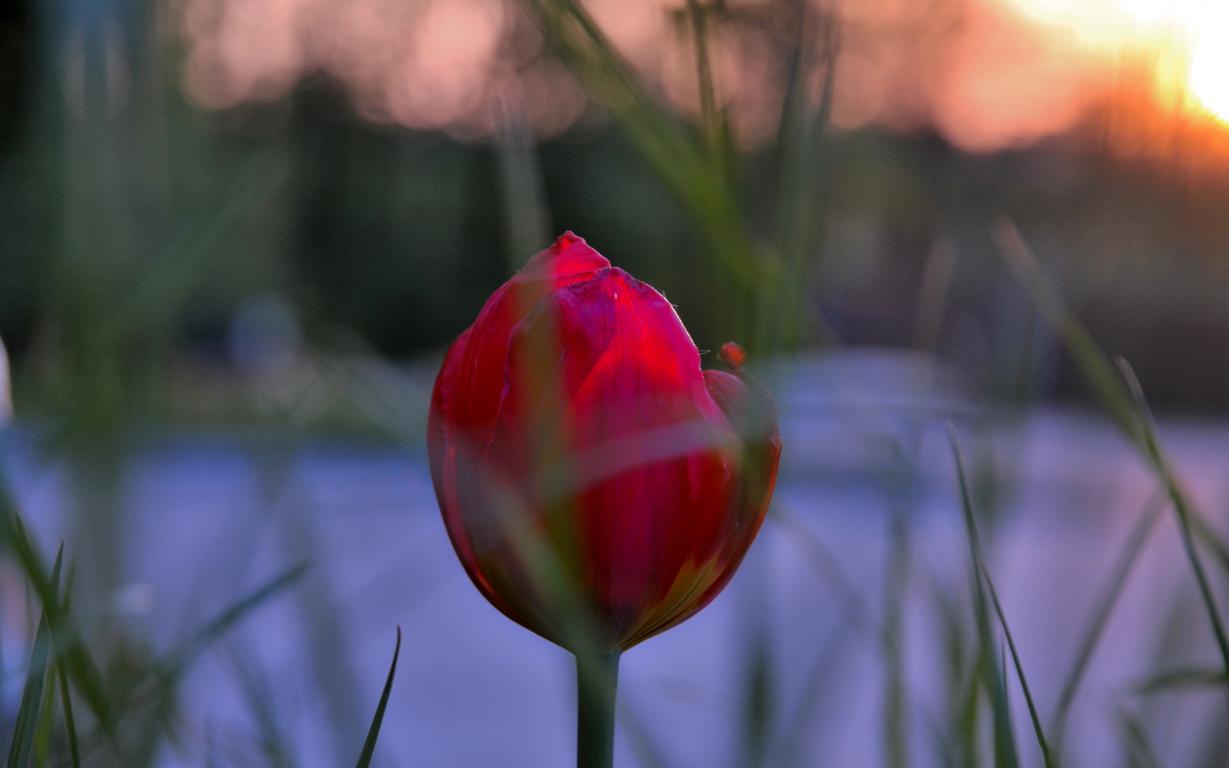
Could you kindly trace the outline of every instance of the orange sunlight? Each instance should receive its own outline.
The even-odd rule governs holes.
[[[1107,145],[1131,154],[1164,152],[1178,139],[1196,155],[1229,153],[1229,0],[929,0],[924,10],[907,0],[807,0],[836,14],[845,35],[834,88],[832,120],[839,128],[852,130],[874,124],[904,131],[928,125],[964,151],[996,151],[1101,124]],[[497,103],[517,103],[539,137],[558,135],[587,113],[586,96],[573,75],[546,54],[542,37],[514,0],[351,0],[340,4],[319,0],[182,0],[188,51],[184,82],[191,97],[206,109],[277,98],[308,72],[325,72],[344,85],[360,115],[475,140],[493,132]],[[699,102],[691,44],[672,19],[683,0],[582,0],[608,35],[652,88],[675,108],[695,113]],[[716,27],[710,43],[719,100],[728,111],[740,139],[750,145],[772,139],[783,93],[781,29],[758,23]],[[764,0],[725,0],[752,19]]]
[[[1189,111],[1205,114],[1229,125],[1229,4],[1222,0],[1007,0],[1011,4],[1038,22],[1067,30],[1084,46],[1098,52],[1111,53],[1131,49],[1148,54],[1154,63],[1158,98],[1164,103],[1178,105]]]

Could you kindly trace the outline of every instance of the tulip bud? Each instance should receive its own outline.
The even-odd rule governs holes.
[[[447,530],[464,569],[485,597],[511,619],[570,650],[620,652],[690,617],[711,601],[731,578],[762,523],[773,489],[781,447],[772,400],[765,389],[737,371],[701,371],[699,353],[671,304],[656,290],[615,267],[569,231],[491,295],[473,324],[450,346],[435,384],[427,431],[433,483]]]

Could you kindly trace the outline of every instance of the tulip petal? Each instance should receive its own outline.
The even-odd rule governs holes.
[[[775,410],[771,396],[763,387],[749,378],[717,370],[705,370],[703,374],[705,385],[736,434],[740,445],[736,466],[737,485],[729,497],[730,504],[721,537],[722,547],[712,557],[706,570],[684,575],[662,608],[644,620],[628,640],[628,647],[679,624],[703,609],[722,591],[737,569],[762,525],[772,496],[781,449]]]
[[[541,623],[534,603],[523,597],[532,593],[530,577],[512,560],[498,554],[507,547],[508,529],[495,515],[507,512],[506,491],[481,460],[497,420],[504,379],[500,373],[505,369],[511,330],[544,298],[559,288],[590,278],[596,271],[608,267],[610,263],[578,237],[568,231],[550,247],[531,258],[523,269],[489,298],[476,320],[449,349],[434,389],[428,428],[428,442],[433,481],[445,522],[457,554],[477,588],[502,612],[528,628]]]
[[[464,372],[458,379],[458,402],[463,404],[453,415],[476,450],[480,450],[489,440],[497,418],[503,383],[501,376],[491,374],[505,370],[510,335],[517,324],[552,292],[580,281],[591,279],[595,272],[609,266],[609,262],[578,237],[568,231],[550,247],[534,256],[519,273],[498,289],[487,301],[470,330],[471,337],[461,362]]]
[[[545,522],[557,548],[583,571],[575,575],[618,645],[670,596],[681,572],[704,570],[721,549],[733,487],[733,436],[722,413],[705,388],[696,348],[671,305],[658,292],[616,268],[558,291],[515,331],[499,426],[486,455],[487,463],[505,466],[509,476],[524,477],[532,508],[550,510],[565,502],[569,511]],[[534,470],[545,467],[567,483],[559,488]]]
[[[427,434],[432,476],[448,533],[468,574],[489,602],[512,619],[558,644],[575,648],[574,618],[593,618],[598,635],[587,639],[612,650],[627,648],[693,615],[716,596],[745,554],[766,512],[781,450],[768,393],[746,377],[700,369],[699,352],[669,302],[659,292],[614,267],[576,236],[568,232],[491,296],[473,325],[449,348],[433,394]]]

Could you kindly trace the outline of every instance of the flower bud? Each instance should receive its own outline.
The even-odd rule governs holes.
[[[768,392],[739,372],[701,371],[699,352],[670,303],[658,292],[610,263],[569,231],[491,295],[473,324],[450,346],[437,379],[430,408],[428,444],[434,486],[449,536],[468,575],[490,603],[516,622],[571,650],[621,651],[688,618],[709,603],[731,578],[763,521],[773,489],[781,447],[773,405]]]

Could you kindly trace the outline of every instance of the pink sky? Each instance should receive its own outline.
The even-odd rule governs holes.
[[[931,126],[963,149],[983,151],[1027,143],[1071,129],[1096,105],[1143,116],[1129,120],[1136,143],[1148,145],[1158,125],[1170,125],[1173,115],[1210,123],[1216,110],[1229,113],[1229,15],[1218,15],[1216,0],[835,0],[821,6],[841,21],[833,119],[842,129],[878,124],[904,129]],[[518,102],[541,137],[561,133],[583,116],[588,102],[573,76],[544,53],[541,37],[514,0],[184,0],[181,27],[189,49],[184,79],[187,92],[203,108],[218,108],[281,96],[305,73],[324,70],[346,84],[360,115],[472,139],[490,134],[499,100]],[[690,39],[675,12],[682,0],[590,0],[584,4],[657,94],[675,108],[693,112],[698,104]],[[729,110],[742,141],[753,144],[772,135],[781,98],[782,49],[790,28],[777,23],[719,26],[714,35],[713,58],[720,99]],[[727,2],[750,18],[773,19],[770,0]]]

